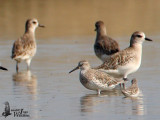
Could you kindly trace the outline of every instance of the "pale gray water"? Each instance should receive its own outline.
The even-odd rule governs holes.
[[[11,108],[22,108],[30,113],[30,118],[22,118],[25,119],[29,119],[48,120],[52,119],[57,120],[62,120],[66,119],[77,120],[85,119],[89,120],[108,119],[118,119],[123,120],[130,119],[134,120],[159,119],[160,115],[160,106],[159,101],[160,97],[159,90],[160,90],[159,83],[160,83],[159,78],[159,60],[160,58],[158,54],[159,52],[159,43],[158,41],[159,37],[150,36],[155,42],[145,42],[143,45],[143,56],[142,63],[141,67],[136,73],[129,76],[130,79],[136,77],[138,81],[139,86],[142,92],[143,96],[141,96],[137,99],[129,99],[131,98],[124,99],[124,97],[119,90],[112,92],[106,92],[99,96],[96,95],[96,92],[88,90],[82,86],[79,80],[79,71],[68,74],[71,69],[76,66],[79,60],[83,59],[87,59],[91,64],[93,66],[99,65],[100,61],[95,57],[92,46],[92,42],[93,37],[89,38],[86,38],[86,40],[91,42],[85,43],[81,42],[78,38],[76,44],[74,41],[69,44],[64,39],[64,44],[58,43],[57,39],[53,39],[49,40],[49,44],[38,44],[38,52],[32,62],[32,68],[31,72],[24,71],[24,72],[17,74],[15,72],[15,62],[10,59],[8,55],[10,53],[10,49],[6,49],[12,47],[6,43],[0,47],[1,60],[4,66],[10,70],[7,72],[1,71],[0,74],[1,74],[0,95],[1,97],[0,102],[1,106],[0,113],[2,113],[4,108],[3,102],[9,101]],[[121,46],[126,47],[128,46],[128,42],[121,42]],[[26,67],[24,63],[21,66],[21,71],[25,70]],[[7,117],[7,119],[16,119],[12,115]]]
[[[160,19],[159,12],[160,9],[158,0],[146,1],[141,1],[137,0],[133,1],[124,0],[123,2],[119,1],[100,0],[100,2],[87,0],[78,2],[71,0],[68,2],[53,0],[46,0],[47,2],[35,0],[26,2],[25,0],[18,1],[0,0],[2,10],[0,16],[0,60],[2,65],[10,70],[8,72],[0,70],[0,115],[4,110],[4,102],[9,101],[11,109],[23,109],[29,112],[30,117],[22,118],[14,117],[13,114],[5,118],[9,120],[17,119],[21,120],[25,119],[32,120],[112,120],[120,119],[119,120],[160,120],[160,85],[159,75],[160,71],[159,64],[160,56],[160,51],[159,47],[160,41],[159,31],[160,26],[159,23]],[[153,39],[153,42],[145,42],[143,45],[143,55],[141,67],[136,73],[128,76],[128,79],[137,78],[139,86],[143,94],[137,99],[124,98],[120,91],[106,92],[101,95],[97,96],[95,91],[90,91],[83,87],[79,81],[79,70],[68,75],[68,72],[76,66],[80,60],[85,59],[89,61],[92,66],[96,66],[102,63],[94,54],[93,47],[95,37],[94,26],[95,21],[101,19],[107,24],[107,30],[110,36],[112,36],[120,43],[121,49],[128,47],[130,36],[135,30],[141,30],[145,32],[147,37]],[[36,32],[38,48],[36,56],[33,59],[31,65],[31,71],[27,72],[25,63],[20,64],[20,73],[16,74],[15,69],[15,61],[10,59],[12,45],[13,41],[23,34],[24,30],[24,23],[26,19],[31,17],[37,17],[41,23],[47,26],[45,29],[38,29]],[[4,117],[0,117],[0,119],[5,120]],[[30,9],[28,12],[26,8]]]

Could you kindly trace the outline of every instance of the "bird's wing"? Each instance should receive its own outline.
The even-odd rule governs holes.
[[[107,52],[108,50],[109,53],[107,54],[111,55],[115,53],[120,51],[119,45],[116,41],[111,38],[107,36],[104,36],[103,45],[104,50]]]
[[[123,92],[130,95],[133,95],[137,93],[139,89],[137,86],[131,86],[126,89],[121,92]]]
[[[23,42],[21,38],[20,38],[16,40],[13,45],[12,52],[12,56],[10,57],[15,58],[16,56],[20,56],[24,51],[24,49]]]
[[[95,49],[95,50],[99,50],[99,52],[107,55],[111,55],[119,51],[120,51],[119,46],[117,42],[111,38],[107,36],[104,36],[98,39],[101,39],[94,45]]]
[[[123,82],[124,81],[113,77],[106,73],[98,70],[97,69],[94,73],[94,81],[95,79],[97,83],[98,80],[99,84],[101,84],[109,86],[115,85],[114,86],[118,84]]]
[[[106,60],[103,64],[97,67],[94,68],[97,69],[103,69],[108,70],[113,69],[113,70],[118,68],[119,65],[123,66],[124,65],[128,63],[129,62],[134,59],[134,53],[132,53],[129,49],[129,47],[127,51],[126,49],[121,51],[114,54],[108,58]]]
[[[24,36],[18,39],[14,42],[12,50],[12,54],[11,58],[16,58],[18,56],[23,56],[27,54],[29,53],[27,52],[31,52],[29,51],[35,47],[34,45],[33,47],[34,41],[29,40],[28,36],[26,35],[24,35]]]

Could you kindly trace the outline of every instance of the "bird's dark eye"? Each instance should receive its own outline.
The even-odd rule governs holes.
[[[137,37],[141,38],[142,36],[141,35],[137,35]]]
[[[95,25],[97,29],[99,26],[99,24],[98,24]]]
[[[33,20],[33,24],[36,24],[35,20],[34,22]]]
[[[84,65],[82,64],[81,62],[80,66]]]
[[[83,63],[79,63],[79,66],[83,66]]]

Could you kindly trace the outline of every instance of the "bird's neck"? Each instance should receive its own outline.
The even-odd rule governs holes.
[[[98,30],[97,33],[97,38],[102,36],[106,36],[107,35],[106,30],[105,28],[102,28]]]
[[[35,32],[35,28],[31,27],[27,28],[25,28],[25,33],[29,34],[33,34],[34,36]]]
[[[25,33],[23,34],[28,36],[34,38],[35,38],[35,29],[26,29]],[[34,40],[34,39],[33,38],[33,40]]]
[[[134,51],[134,52],[138,59],[140,59],[141,62],[142,50],[142,44],[138,43],[133,43],[135,44],[132,44],[129,48]]]
[[[131,85],[133,86],[131,87],[137,87],[139,86],[135,83]]]
[[[130,47],[139,51],[142,51],[142,44],[140,43],[133,43],[135,44],[130,44]]]
[[[91,68],[89,67],[84,67],[86,68],[81,68],[81,73],[84,74]]]

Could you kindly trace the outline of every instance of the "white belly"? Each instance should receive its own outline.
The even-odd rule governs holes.
[[[107,70],[101,69],[100,70],[105,72],[117,78],[124,78],[122,77],[127,78],[128,75],[135,72],[139,69],[141,62],[138,63],[134,64],[136,63],[131,63],[124,66],[120,66],[116,69],[112,70],[111,68],[111,70]]]

